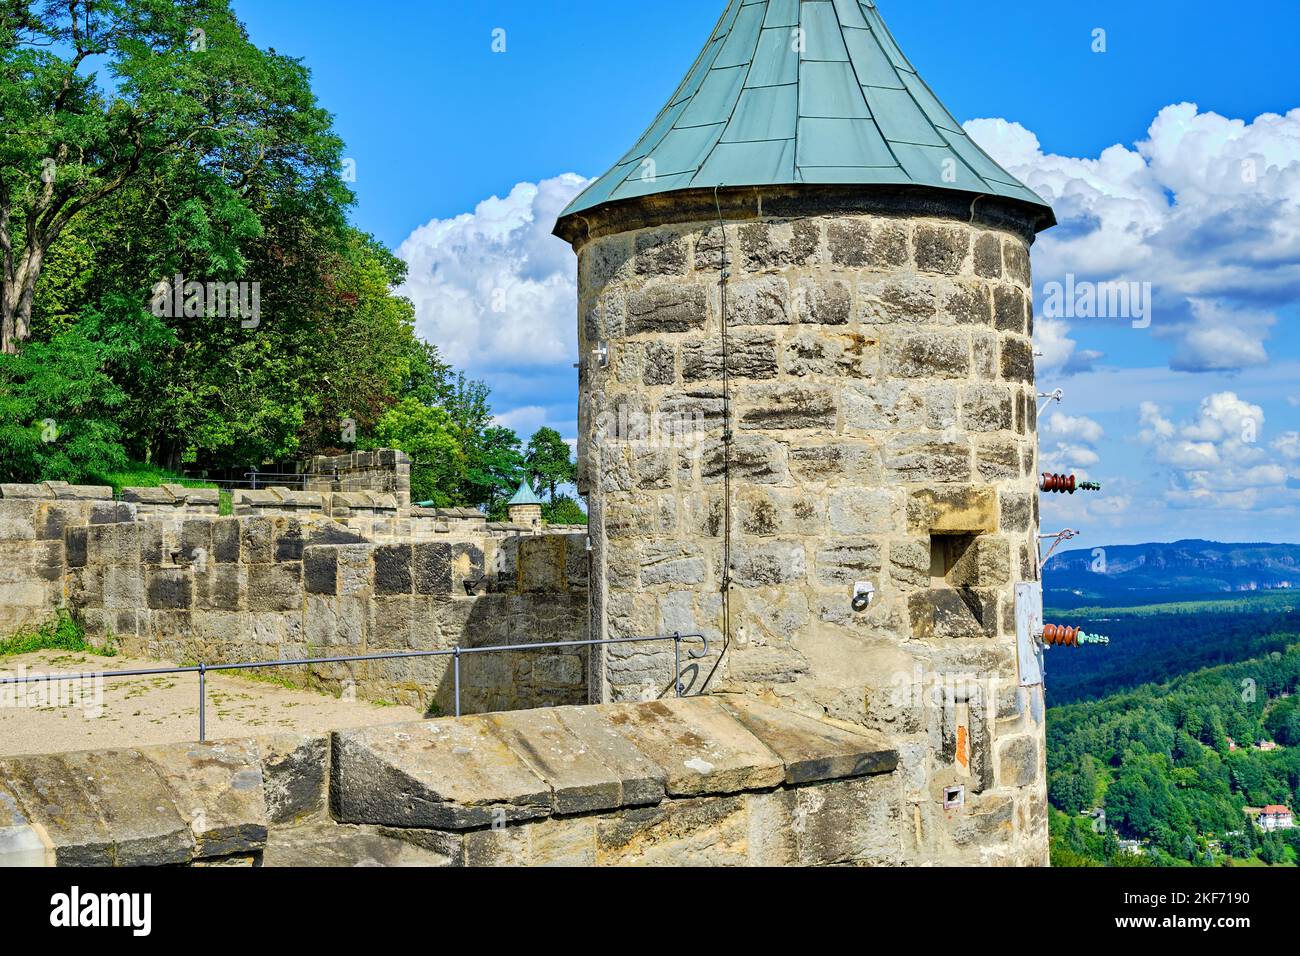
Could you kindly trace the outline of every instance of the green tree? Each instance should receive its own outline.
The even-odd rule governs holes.
[[[377,423],[371,443],[373,447],[391,447],[404,451],[412,458],[411,491],[413,501],[431,501],[435,507],[447,507],[458,504],[457,494],[465,479],[466,458],[455,436],[450,417],[444,410],[427,406],[408,398],[384,414]]]
[[[225,273],[240,275],[246,266],[237,242],[258,230],[257,208],[269,191],[300,196],[299,204],[341,209],[349,197],[337,173],[342,148],[327,114],[315,105],[306,71],[298,62],[252,45],[225,0],[67,0],[61,3],[7,0],[0,9],[0,112],[7,128],[0,140],[0,246],[3,286],[0,290],[0,352],[13,353],[30,335],[33,304],[46,259],[75,218],[128,187],[147,189],[158,179],[188,178],[190,201],[163,212],[168,227],[224,250]],[[113,76],[110,86],[98,83],[99,68]]]
[[[56,474],[73,483],[87,481],[91,476],[120,468],[126,463],[113,415],[125,396],[103,369],[107,354],[75,328],[30,347],[18,355],[0,355],[0,467],[0,472],[8,481],[35,482]]]
[[[588,520],[587,515],[577,500],[566,494],[560,494],[551,501],[543,504],[542,509],[542,517],[545,522],[556,525],[586,525]]]
[[[573,483],[576,479],[576,465],[572,460],[572,451],[559,432],[547,427],[542,427],[531,437],[526,450],[525,457],[529,478],[535,488],[546,491],[551,501],[555,501],[558,485]]]
[[[504,504],[515,491],[525,472],[525,461],[520,449],[520,440],[513,430],[493,425],[468,436],[466,480],[463,486],[462,499],[481,507],[496,520],[504,515]]]

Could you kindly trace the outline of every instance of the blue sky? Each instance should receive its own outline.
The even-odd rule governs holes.
[[[1072,3],[881,0],[877,3],[903,49],[954,114],[984,147],[1053,201],[1063,222],[1034,249],[1039,308],[1045,283],[1065,278],[1152,282],[1155,305],[1150,329],[1113,319],[1039,321],[1040,386],[1065,389],[1067,401],[1044,414],[1044,460],[1107,482],[1110,495],[1048,504],[1043,523],[1078,526],[1087,545],[1194,537],[1230,540],[1300,540],[1300,333],[1300,111],[1300,18],[1293,0],[1264,0],[1236,10],[1204,0]],[[234,0],[255,42],[304,59],[357,167],[354,221],[408,258],[421,328],[454,359],[493,386],[497,411],[525,434],[544,422],[574,435],[572,253],[547,235],[555,214],[585,178],[600,174],[641,134],[698,52],[724,0],[513,2],[381,2],[365,7],[333,0]],[[510,315],[494,317],[484,297],[501,286],[509,289]],[[504,30],[505,53],[492,52],[496,29]],[[1096,29],[1105,30],[1105,53],[1094,52]]]

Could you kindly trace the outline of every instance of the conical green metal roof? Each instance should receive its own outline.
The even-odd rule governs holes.
[[[511,500],[507,502],[507,507],[523,505],[542,505],[543,503],[534,491],[529,482],[525,479]]]
[[[793,184],[916,185],[1012,199],[1047,208],[1042,199],[992,160],[971,140],[906,59],[870,0],[731,0],[709,42],[666,107],[633,148],[614,167],[587,188],[560,218],[611,202],[684,189]]]

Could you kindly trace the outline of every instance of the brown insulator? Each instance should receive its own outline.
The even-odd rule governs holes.
[[[1045,645],[1060,646],[1077,646],[1081,628],[1049,624],[1044,626],[1043,635],[1043,641]]]
[[[1049,493],[1063,493],[1074,494],[1076,489],[1076,478],[1072,475],[1068,476],[1059,474],[1044,473],[1040,485],[1041,491]]]

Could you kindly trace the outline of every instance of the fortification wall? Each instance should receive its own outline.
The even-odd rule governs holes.
[[[463,512],[400,516],[391,497],[370,493],[256,492],[237,495],[237,516],[219,517],[216,492],[179,489],[128,489],[117,503],[108,488],[77,488],[56,484],[0,487],[0,635],[46,623],[62,607],[76,614],[93,642],[115,641],[126,653],[186,663],[293,659],[583,640],[587,632],[587,554],[585,533],[521,534]],[[465,655],[461,668],[461,711],[468,713],[587,702],[589,650]],[[450,713],[455,705],[448,657],[278,669],[265,673],[328,690]]]
[[[322,492],[370,492],[391,495],[396,499],[399,508],[405,510],[411,507],[410,458],[402,452],[390,448],[348,453],[336,456],[318,456],[311,459],[307,464],[305,488],[309,491]]]
[[[585,633],[586,599],[585,537],[565,536],[385,544],[368,541],[325,518],[283,515],[184,520],[179,526],[151,522],[68,529],[68,601],[95,640],[113,638],[129,653],[176,661],[230,662],[344,656],[468,646],[515,645],[582,639]],[[471,656],[461,662],[462,709],[465,713],[586,701],[586,650],[565,654],[549,651]],[[285,669],[280,675],[335,692],[354,691],[359,697],[403,703],[440,713],[453,712],[451,661],[444,657],[324,665]]]
[[[974,221],[968,202],[906,215],[881,215],[784,194],[756,215],[748,192],[749,211],[729,208],[725,237],[716,220],[631,229],[593,215],[578,249],[581,341],[580,487],[588,493],[593,540],[593,636],[701,630],[723,648],[724,592],[729,598],[729,645],[709,689],[760,694],[811,714],[823,714],[883,731],[899,749],[917,820],[916,860],[945,859],[951,834],[969,816],[1003,821],[985,843],[988,861],[1042,862],[1047,848],[1042,689],[1018,687],[1013,584],[1037,579],[1036,417],[1027,227]],[[658,663],[650,653],[609,647],[594,672],[593,700],[641,698]],[[649,201],[635,208],[643,225],[676,209]],[[859,582],[875,589],[871,606],[854,609],[854,589]],[[946,806],[949,787],[964,787],[963,807]],[[728,268],[725,344],[721,281]]]
[[[64,530],[72,526],[134,520],[134,507],[114,502],[110,488],[73,486],[58,481],[34,485],[0,484],[0,637],[45,624],[63,604],[65,561]]]

